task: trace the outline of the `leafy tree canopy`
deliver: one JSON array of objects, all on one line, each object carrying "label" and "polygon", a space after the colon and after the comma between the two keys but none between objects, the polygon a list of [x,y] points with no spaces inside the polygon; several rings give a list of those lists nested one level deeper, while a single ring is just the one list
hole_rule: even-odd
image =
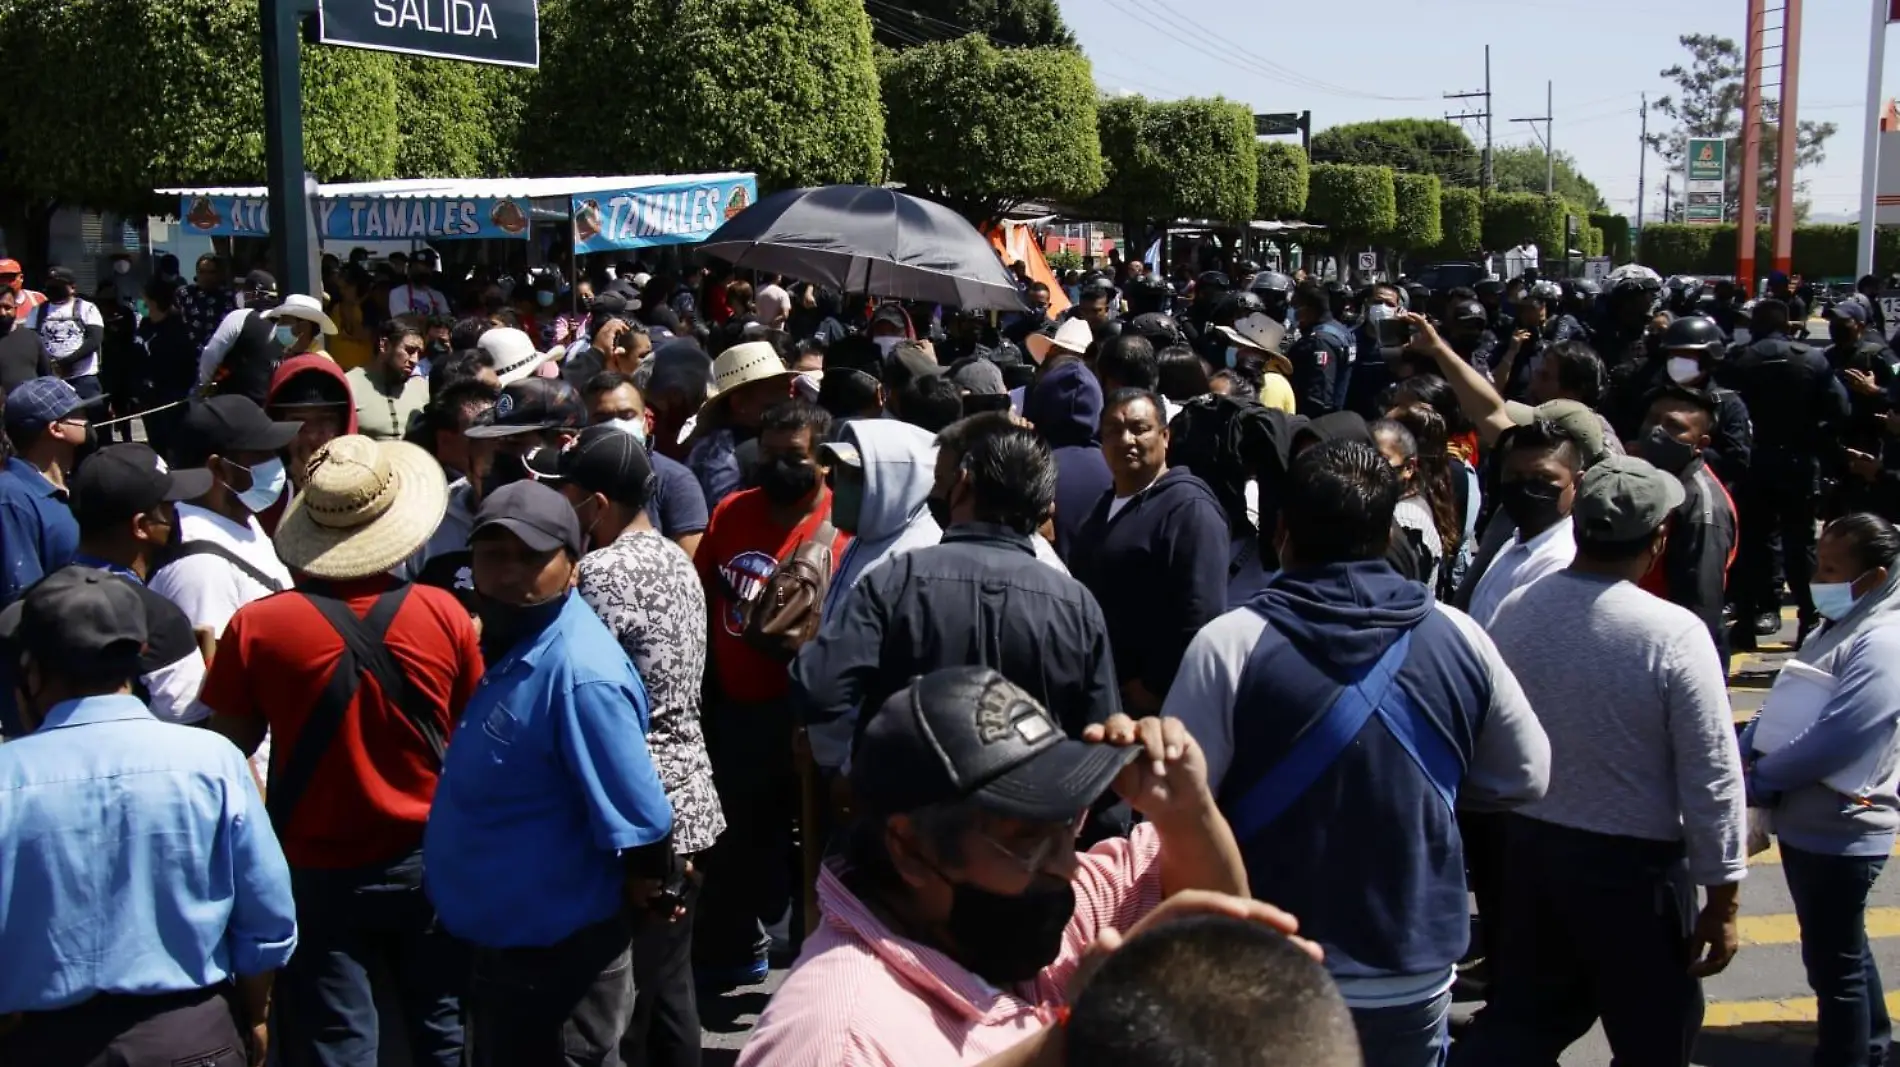
[{"label": "leafy tree canopy", "polygon": [[1301,147],[1287,142],[1263,141],[1257,145],[1258,178],[1256,196],[1256,218],[1263,220],[1285,220],[1298,218],[1306,209],[1309,192],[1309,162],[1307,154]]},{"label": "leafy tree canopy", "polygon": [[1482,154],[1459,125],[1445,120],[1422,119],[1396,119],[1355,123],[1332,127],[1315,134],[1310,145],[1313,162],[1385,166],[1399,172],[1436,175],[1448,186],[1477,186],[1482,172]]},{"label": "leafy tree canopy", "polygon": [[1102,152],[1110,176],[1098,204],[1125,221],[1147,222],[1189,218],[1235,222],[1249,219],[1255,210],[1258,170],[1251,109],[1220,98],[1154,102],[1135,95],[1103,100],[1097,109]]},{"label": "leafy tree canopy", "polygon": [[933,44],[884,55],[880,67],[893,178],[910,189],[948,204],[978,225],[992,221],[1023,200],[1038,198],[1074,203],[1096,194],[1106,181],[1097,126],[1097,100],[1090,65],[1082,53],[1061,49],[998,49],[976,34],[953,42]]},{"label": "leafy tree canopy", "polygon": [[973,33],[983,35],[995,44],[1012,47],[1053,47],[1075,49],[1076,41],[1063,21],[1056,0],[864,0],[864,6],[874,27],[878,42],[898,50],[956,38]]},{"label": "leafy tree canopy", "polygon": [[1422,249],[1437,245],[1443,237],[1441,214],[1441,182],[1436,176],[1427,174],[1395,173],[1393,177],[1395,196],[1395,225],[1388,236],[1391,246],[1402,249]]},{"label": "leafy tree canopy", "polygon": [[396,57],[397,94],[395,116],[400,136],[393,176],[405,178],[444,177],[500,177],[516,173],[515,149],[522,115],[521,86],[534,75],[529,71],[446,60]]},{"label": "leafy tree canopy", "polygon": [[1440,211],[1442,232],[1439,251],[1443,258],[1464,259],[1483,247],[1483,200],[1478,190],[1466,188],[1446,188],[1441,191]]},{"label": "leafy tree canopy", "polygon": [[1317,164],[1311,167],[1308,218],[1327,226],[1335,241],[1367,240],[1391,234],[1398,222],[1394,176],[1390,168],[1379,166],[1336,164]]},{"label": "leafy tree canopy", "polygon": [[[1546,188],[1547,156],[1543,149],[1537,146],[1496,148],[1493,157],[1494,191],[1506,193],[1532,193],[1542,196]],[[1555,155],[1553,185],[1555,195],[1582,206],[1591,211],[1604,211],[1607,207],[1597,186],[1579,173],[1574,157],[1560,150]]]}]

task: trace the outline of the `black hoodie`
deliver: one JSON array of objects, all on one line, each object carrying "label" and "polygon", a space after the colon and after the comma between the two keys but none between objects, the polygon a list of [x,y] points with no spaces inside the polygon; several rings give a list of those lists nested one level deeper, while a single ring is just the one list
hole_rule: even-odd
[{"label": "black hoodie", "polygon": [[1115,489],[1104,492],[1076,535],[1070,565],[1074,575],[1095,595],[1107,625],[1119,682],[1138,680],[1156,697],[1165,697],[1189,642],[1202,627],[1226,611],[1230,540],[1227,517],[1211,488],[1186,469],[1171,469],[1109,517]]}]

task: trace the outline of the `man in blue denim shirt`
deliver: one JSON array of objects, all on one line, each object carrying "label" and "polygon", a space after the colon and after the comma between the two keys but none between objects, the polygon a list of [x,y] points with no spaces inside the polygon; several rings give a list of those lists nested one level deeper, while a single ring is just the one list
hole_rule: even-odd
[{"label": "man in blue denim shirt", "polygon": [[[670,839],[672,812],[647,750],[648,701],[642,684],[613,635],[569,586],[584,544],[574,509],[556,490],[524,480],[504,487],[483,500],[471,537],[474,583],[482,599],[483,649],[489,668],[449,745],[424,839],[425,886],[448,930],[473,945],[471,980],[464,997],[468,1062],[475,1067],[557,1063],[579,1067],[612,1062],[635,1001],[631,952],[636,912],[645,910],[661,880],[678,876]],[[564,1049],[559,1061],[547,1057],[550,1048]]]},{"label": "man in blue denim shirt", "polygon": [[44,576],[67,565],[76,551],[80,532],[67,504],[66,479],[75,471],[77,450],[88,438],[87,411],[105,399],[82,400],[69,384],[51,376],[25,382],[7,395],[4,407],[4,427],[15,453],[0,471],[0,576],[0,607],[15,601]]},{"label": "man in blue denim shirt", "polygon": [[186,1063],[233,1067],[246,1063],[263,1063],[265,1014],[273,973],[289,959],[296,944],[295,912],[286,863],[242,755],[218,735],[159,722],[130,691],[147,636],[144,610],[131,585],[102,571],[74,566],[51,575],[0,615],[0,635],[23,649],[17,687],[28,736],[0,748],[0,901],[0,1063],[32,1064],[93,1062]]}]

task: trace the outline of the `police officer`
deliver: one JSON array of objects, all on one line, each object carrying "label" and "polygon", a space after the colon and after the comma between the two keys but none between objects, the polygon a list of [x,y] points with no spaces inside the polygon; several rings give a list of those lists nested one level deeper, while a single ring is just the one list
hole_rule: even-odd
[{"label": "police officer", "polygon": [[1556,283],[1545,281],[1531,283],[1518,302],[1515,329],[1501,359],[1494,362],[1497,390],[1508,400],[1522,400],[1526,394],[1531,371],[1545,345],[1567,340],[1581,340],[1583,331],[1574,317],[1562,311],[1562,291]]},{"label": "police officer", "polygon": [[1562,305],[1564,312],[1578,323],[1581,331],[1579,338],[1594,347],[1597,341],[1596,332],[1601,319],[1600,297],[1602,291],[1600,286],[1592,280],[1585,278],[1567,280],[1559,284],[1563,294]]},{"label": "police officer", "polygon": [[1444,340],[1463,359],[1482,374],[1488,375],[1498,341],[1489,327],[1489,317],[1483,305],[1476,299],[1453,300],[1447,307],[1443,333]]},{"label": "police officer", "polygon": [[1204,271],[1193,282],[1189,307],[1178,317],[1189,336],[1190,342],[1205,359],[1206,353],[1202,346],[1205,335],[1214,333],[1209,321],[1220,298],[1233,289],[1226,273],[1218,271]]},{"label": "police officer", "polygon": [[1290,277],[1277,271],[1268,270],[1257,273],[1249,290],[1260,300],[1266,315],[1283,325],[1287,324],[1290,307],[1290,299],[1294,284]]},{"label": "police officer", "polygon": [[1750,322],[1751,340],[1717,371],[1723,383],[1740,394],[1754,427],[1754,448],[1749,468],[1735,496],[1742,533],[1733,589],[1739,616],[1730,644],[1738,650],[1754,650],[1757,637],[1773,634],[1780,626],[1772,538],[1780,534],[1786,580],[1798,607],[1802,638],[1818,620],[1808,585],[1815,565],[1816,503],[1821,462],[1838,453],[1840,436],[1849,414],[1848,397],[1822,353],[1791,338],[1788,303],[1770,297],[1756,303]]},{"label": "police officer", "polygon": [[1620,373],[1654,355],[1645,350],[1644,341],[1649,322],[1655,311],[1661,287],[1654,278],[1625,276],[1617,279],[1611,285],[1605,304],[1605,313],[1594,333],[1593,344],[1613,380]]},{"label": "police officer", "polygon": [[1333,316],[1328,291],[1309,281],[1295,289],[1290,303],[1303,333],[1287,354],[1293,370],[1291,382],[1295,394],[1298,414],[1314,418],[1335,411],[1350,381],[1355,343],[1351,332]]},{"label": "police officer", "polygon": [[1708,468],[1732,491],[1738,491],[1750,462],[1753,445],[1753,430],[1746,405],[1735,391],[1711,381],[1727,350],[1727,338],[1711,319],[1703,316],[1687,316],[1671,322],[1641,365],[1642,372],[1613,383],[1608,415],[1620,438],[1636,441],[1654,391],[1673,385],[1708,394],[1715,404],[1715,418],[1710,431],[1711,445],[1704,451]]},{"label": "police officer", "polygon": [[1225,365],[1228,342],[1220,328],[1231,328],[1236,321],[1248,315],[1265,312],[1262,301],[1250,291],[1240,290],[1225,293],[1215,301],[1205,321],[1196,349],[1197,353],[1217,367]]},{"label": "police officer", "polygon": [[1497,338],[1508,337],[1514,330],[1514,319],[1504,300],[1505,286],[1500,280],[1488,278],[1475,283],[1474,289],[1478,302],[1484,307],[1487,318],[1487,329]]},{"label": "police officer", "polygon": [[1870,325],[1871,315],[1868,305],[1858,298],[1850,298],[1835,305],[1829,315],[1830,345],[1823,354],[1849,397],[1851,414],[1843,430],[1843,445],[1866,455],[1881,456],[1883,436],[1881,416],[1892,410],[1896,379],[1900,377],[1900,359]]}]

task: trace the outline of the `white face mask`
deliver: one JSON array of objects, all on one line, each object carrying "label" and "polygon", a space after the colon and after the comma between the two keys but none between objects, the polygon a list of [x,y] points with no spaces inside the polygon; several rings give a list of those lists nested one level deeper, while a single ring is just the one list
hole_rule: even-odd
[{"label": "white face mask", "polygon": [[132,264],[128,261],[122,260],[115,260],[112,264],[111,268],[114,274],[121,275],[129,274],[132,268]]},{"label": "white face mask", "polygon": [[1670,357],[1666,365],[1666,371],[1670,379],[1677,384],[1688,384],[1703,376],[1699,359],[1684,357]]},{"label": "white face mask", "polygon": [[616,419],[606,420],[603,424],[628,434],[644,445],[647,439],[647,429],[643,419]]},{"label": "white face mask", "polygon": [[871,339],[882,355],[887,357],[896,344],[904,340],[903,336],[891,335],[889,336],[878,336]]}]

